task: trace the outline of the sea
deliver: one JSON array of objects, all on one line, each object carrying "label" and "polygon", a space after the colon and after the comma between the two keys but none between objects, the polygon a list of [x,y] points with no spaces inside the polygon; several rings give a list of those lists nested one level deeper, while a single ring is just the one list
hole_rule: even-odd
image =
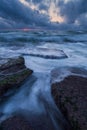
[{"label": "sea", "polygon": [[[21,87],[14,92],[14,93],[7,97],[5,101],[1,102],[0,103],[0,113],[4,113],[0,115],[0,122],[1,122],[6,119],[13,115],[17,114],[21,114],[25,116],[29,121],[34,130],[67,130],[68,124],[67,122],[60,111],[55,104],[55,103],[51,94],[51,83],[57,81],[63,80],[66,76],[71,74],[72,73],[76,74],[77,75],[81,75],[87,77],[87,31],[69,31],[47,30],[36,30],[32,29],[34,30],[28,30],[0,31],[0,58],[11,58],[17,56],[23,56],[25,60],[25,65],[29,68],[33,70],[33,74],[23,83]],[[51,79],[51,75],[52,71],[57,68],[57,72],[59,69],[59,76],[53,79]],[[73,70],[73,72],[70,71]]]}]

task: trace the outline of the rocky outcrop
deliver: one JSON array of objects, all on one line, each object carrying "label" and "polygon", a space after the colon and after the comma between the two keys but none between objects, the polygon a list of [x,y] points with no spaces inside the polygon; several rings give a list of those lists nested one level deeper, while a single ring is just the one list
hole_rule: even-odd
[{"label": "rocky outcrop", "polygon": [[10,117],[10,118],[4,121],[3,122],[0,126],[0,130],[33,130],[31,127],[31,126],[27,120],[20,116],[13,116],[15,117]]},{"label": "rocky outcrop", "polygon": [[26,53],[22,53],[22,55],[28,55],[32,56],[39,57],[47,59],[61,59],[68,58],[68,57],[63,50],[58,49],[54,49],[44,48],[38,47],[32,50],[28,50],[30,51],[28,53],[24,52]]},{"label": "rocky outcrop", "polygon": [[28,76],[32,74],[33,71],[27,68],[26,69],[24,58],[19,56],[20,57],[16,57],[7,59],[0,59],[0,97],[1,97],[9,90],[17,87],[21,85],[21,84]]},{"label": "rocky outcrop", "polygon": [[63,80],[59,82],[52,83],[52,91],[51,91],[55,102],[56,104],[60,109],[64,115],[71,125],[73,130],[87,130],[87,78],[85,77],[73,75],[72,75],[65,77],[64,80]]}]

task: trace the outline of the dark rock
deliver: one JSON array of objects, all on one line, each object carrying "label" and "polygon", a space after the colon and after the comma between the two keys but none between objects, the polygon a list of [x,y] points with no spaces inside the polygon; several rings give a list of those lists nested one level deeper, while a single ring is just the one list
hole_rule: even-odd
[{"label": "dark rock", "polygon": [[5,62],[1,64],[0,65],[0,97],[4,95],[7,91],[13,88],[15,88],[21,85],[21,84],[28,76],[32,74],[33,71],[27,68],[26,68],[25,64],[24,59],[23,57],[14,57],[16,58],[6,59],[5,58]]},{"label": "dark rock", "polygon": [[[4,61],[4,63],[1,63],[0,66],[0,71],[1,71],[8,72],[6,73],[13,71],[11,72],[18,71],[20,69],[25,68],[25,63],[24,58],[20,56],[21,57],[16,57],[7,59],[3,59]],[[2,62],[2,61],[1,60],[1,62]]]},{"label": "dark rock", "polygon": [[22,53],[22,55],[28,55],[32,56],[39,57],[47,59],[61,59],[68,58],[68,57],[64,52],[63,50],[56,49],[42,48],[38,47],[34,49],[32,50],[34,51],[30,50],[29,51],[28,53]]},{"label": "dark rock", "polygon": [[60,109],[64,115],[71,125],[73,129],[74,130],[87,130],[87,78],[79,76],[69,75],[71,76],[66,77],[63,81],[57,82],[52,84],[52,95],[56,104]]},{"label": "dark rock", "polygon": [[13,116],[15,117],[11,117],[3,122],[0,127],[1,130],[34,130],[30,127],[32,126],[29,124],[28,120],[27,120],[20,116]]}]

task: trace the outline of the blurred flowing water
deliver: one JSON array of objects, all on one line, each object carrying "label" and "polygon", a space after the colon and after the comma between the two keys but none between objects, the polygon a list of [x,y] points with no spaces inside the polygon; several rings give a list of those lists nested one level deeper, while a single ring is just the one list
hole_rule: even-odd
[{"label": "blurred flowing water", "polygon": [[[4,58],[22,55],[25,59],[25,63],[27,67],[32,69],[34,72],[25,82],[12,96],[8,97],[5,101],[0,103],[0,112],[3,113],[0,117],[0,121],[4,120],[5,119],[14,114],[19,113],[25,115],[36,130],[66,130],[67,124],[67,123],[62,115],[56,106],[51,95],[50,72],[55,68],[59,68],[59,72],[62,77],[63,77],[70,74],[70,72],[69,68],[76,67],[74,68],[78,68],[82,71],[79,72],[80,75],[87,76],[86,69],[87,71],[87,32],[80,32],[82,31],[77,32],[67,31],[68,32],[54,31],[47,31],[43,30],[45,31],[27,31],[29,32],[23,31],[17,31],[12,32],[8,31],[4,32],[0,32],[0,58]],[[58,49],[59,50],[63,50],[64,52],[68,57],[69,58],[59,59],[49,59],[38,57],[38,55],[34,56],[29,55],[31,51],[31,53],[32,53],[37,50],[37,48],[45,48],[50,50],[54,50]],[[76,70],[78,69],[74,69],[75,73],[77,73]],[[43,56],[45,52],[46,51],[44,51]]]}]

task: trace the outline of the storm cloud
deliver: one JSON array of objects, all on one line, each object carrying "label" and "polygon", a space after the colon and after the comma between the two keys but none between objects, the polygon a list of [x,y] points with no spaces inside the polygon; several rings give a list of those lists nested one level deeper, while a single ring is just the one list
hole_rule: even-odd
[{"label": "storm cloud", "polygon": [[2,23],[4,27],[5,24],[5,27],[9,25],[9,27],[20,27],[32,25],[33,27],[34,25],[41,26],[48,26],[49,21],[49,17],[48,16],[43,14],[43,15],[38,12],[38,10],[33,10],[27,6],[23,4],[18,0],[13,0],[15,1],[10,0],[6,1],[8,0],[1,0],[0,9],[0,25],[1,25],[0,27],[2,27]]},{"label": "storm cloud", "polygon": [[[87,1],[85,0],[43,0],[12,0],[1,0],[0,3],[0,28],[17,28],[32,27],[57,28],[67,28],[80,27],[84,28],[87,27]],[[62,23],[61,23],[57,21],[56,23],[52,21],[51,22],[52,17],[53,19],[56,12],[56,18],[58,15],[58,19],[59,17],[63,18],[63,19]],[[53,4],[50,3],[54,3],[55,6],[53,6]],[[53,12],[51,11],[52,9],[53,11]]]},{"label": "storm cloud", "polygon": [[87,1],[85,0],[70,0],[66,2],[63,0],[59,0],[58,5],[58,6],[60,10],[60,15],[65,18],[65,23],[71,24],[73,24],[71,23],[76,24],[80,26],[84,26],[83,27],[87,26]]}]

